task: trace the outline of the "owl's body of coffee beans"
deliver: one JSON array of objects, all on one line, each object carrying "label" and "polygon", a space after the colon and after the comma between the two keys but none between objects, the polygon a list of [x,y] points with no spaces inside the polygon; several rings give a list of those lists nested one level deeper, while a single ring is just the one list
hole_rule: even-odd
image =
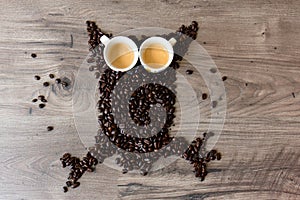
[{"label": "owl's body of coffee beans", "polygon": [[[170,70],[166,70],[162,73],[152,74],[138,70],[139,63],[131,71],[131,76],[144,76],[140,85],[136,85],[138,78],[126,77],[126,73],[114,71],[107,67],[103,57],[103,46],[99,38],[104,35],[111,38],[111,34],[103,33],[96,23],[91,21],[87,21],[87,30],[90,38],[88,42],[92,56],[86,61],[94,66],[89,66],[89,71],[95,71],[95,78],[99,79],[99,87],[100,97],[98,103],[98,108],[99,114],[98,118],[101,129],[95,138],[96,142],[95,146],[89,148],[89,153],[81,160],[65,153],[61,159],[63,168],[69,166],[71,171],[66,183],[67,187],[75,188],[79,186],[78,179],[87,171],[92,172],[95,168],[95,164],[103,162],[105,158],[118,154],[118,156],[115,161],[119,166],[123,167],[123,173],[134,170],[139,170],[142,175],[147,175],[153,163],[162,157],[167,157],[173,155],[181,156],[189,161],[193,164],[195,171],[195,176],[203,180],[207,173],[207,162],[213,157],[219,158],[217,154],[210,153],[207,160],[203,159],[207,157],[203,147],[206,139],[197,138],[189,145],[185,138],[181,137],[174,138],[169,135],[170,127],[174,125],[176,94],[171,91],[175,91],[176,74],[174,71],[180,67],[178,62],[187,51],[190,43],[197,37],[198,23],[193,21],[191,25],[187,26],[182,25],[176,33],[171,33],[168,35],[160,35],[168,39],[175,37],[178,42],[174,47],[174,51],[179,53],[174,55],[173,61],[170,65]],[[159,109],[165,109],[166,113],[165,123],[160,126],[156,125],[148,131],[138,130],[132,125],[139,125],[145,127],[152,125],[151,119],[159,119],[160,116],[150,117],[150,111],[155,114],[158,113]],[[129,37],[139,45],[148,37],[143,36],[140,40],[134,36]],[[115,87],[121,77],[125,81],[120,92]],[[122,101],[126,95],[129,95],[129,102],[112,105],[115,101]],[[147,77],[152,75],[156,83],[149,84]],[[126,123],[117,124],[116,119],[124,119]],[[168,88],[158,81],[165,80]],[[187,70],[186,74],[193,74],[192,70]],[[184,147],[188,147],[185,152],[180,152]],[[130,92],[133,87],[139,88],[134,91]],[[116,94],[116,99],[112,99],[112,94]],[[129,110],[123,112],[127,105]],[[159,131],[155,126],[163,128]],[[156,152],[150,156],[149,152]],[[164,147],[164,151],[158,151]],[[139,154],[133,154],[129,152],[135,152]]]}]

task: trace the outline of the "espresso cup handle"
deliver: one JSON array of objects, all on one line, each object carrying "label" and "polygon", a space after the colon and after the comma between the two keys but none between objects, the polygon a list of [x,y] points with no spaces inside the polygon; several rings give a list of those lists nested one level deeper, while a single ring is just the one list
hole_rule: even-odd
[{"label": "espresso cup handle", "polygon": [[173,46],[176,44],[177,40],[175,38],[171,38],[169,41],[169,43]]},{"label": "espresso cup handle", "polygon": [[103,35],[100,39],[100,40],[104,45],[105,47],[107,45],[110,40],[107,36]]}]

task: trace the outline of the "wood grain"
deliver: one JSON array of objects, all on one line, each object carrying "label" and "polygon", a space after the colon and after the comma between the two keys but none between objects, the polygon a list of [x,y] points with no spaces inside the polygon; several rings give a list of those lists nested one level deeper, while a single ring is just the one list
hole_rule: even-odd
[{"label": "wood grain", "polygon": [[[300,43],[299,39],[300,27],[300,1],[294,0],[259,1],[252,0],[234,1],[221,0],[205,1],[162,0],[158,1],[117,1],[69,1],[30,1],[2,0],[0,8],[0,93],[0,144],[1,150],[0,199],[151,199],[300,199],[300,139],[299,135],[300,113]],[[58,85],[45,90],[41,84],[50,72],[62,77],[69,77],[73,82],[78,68],[88,53],[85,20],[96,20],[103,30],[116,33],[133,28],[153,26],[176,29],[182,24],[187,24],[194,20],[200,22],[200,29],[197,41],[206,49],[215,62],[221,74],[229,78],[224,82],[227,95],[227,116],[223,131],[215,148],[223,153],[222,161],[209,164],[210,173],[205,181],[201,182],[194,177],[190,165],[181,159],[163,169],[152,173],[145,177],[135,174],[123,174],[104,165],[98,166],[96,172],[83,177],[81,187],[64,195],[61,189],[68,172],[61,168],[58,160],[62,153],[68,151],[78,156],[83,156],[86,151],[76,132],[72,111],[72,85],[67,91]],[[31,103],[31,99],[39,94],[45,94],[49,101],[44,110],[38,109],[36,104]],[[32,77],[36,74],[42,75],[42,81],[35,81]],[[51,132],[46,131],[47,125],[52,125],[56,128]],[[36,53],[38,58],[31,58],[31,53]],[[205,106],[203,112],[209,112]]]}]

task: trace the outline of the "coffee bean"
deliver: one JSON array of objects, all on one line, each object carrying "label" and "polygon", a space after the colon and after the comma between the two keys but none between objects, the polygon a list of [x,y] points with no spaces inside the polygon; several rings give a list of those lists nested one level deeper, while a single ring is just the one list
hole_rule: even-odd
[{"label": "coffee bean", "polygon": [[48,126],[47,129],[47,131],[51,131],[55,128],[52,126]]},{"label": "coffee bean", "polygon": [[39,103],[39,108],[41,108],[41,109],[45,107],[46,105],[42,103],[40,105]]},{"label": "coffee bean", "polygon": [[45,103],[49,102],[45,99],[40,100],[44,103]]},{"label": "coffee bean", "polygon": [[95,77],[97,80],[100,76],[100,73],[99,72],[95,72]]},{"label": "coffee bean", "polygon": [[222,154],[218,153],[216,155],[217,160],[221,160],[221,155]]},{"label": "coffee bean", "polygon": [[149,173],[147,171],[143,171],[143,169],[140,173],[141,175],[145,176]]},{"label": "coffee bean", "polygon": [[44,99],[45,98],[44,95],[39,95],[38,98],[40,100]]},{"label": "coffee bean", "polygon": [[71,154],[69,153],[65,153],[62,158],[63,160],[67,160],[66,159],[71,157]]},{"label": "coffee bean", "polygon": [[64,87],[68,87],[70,85],[68,83],[63,81],[62,83],[61,81],[62,86]]},{"label": "coffee bean", "polygon": [[61,83],[61,79],[57,78],[55,81],[55,83],[60,84]]},{"label": "coffee bean", "polygon": [[193,70],[186,70],[186,74],[190,75],[193,74]]},{"label": "coffee bean", "polygon": [[67,181],[66,183],[67,187],[69,187],[73,184],[72,183],[71,181]]},{"label": "coffee bean", "polygon": [[41,79],[40,76],[36,75],[34,77],[35,80],[40,80]]},{"label": "coffee bean", "polygon": [[202,94],[202,98],[203,100],[207,99],[208,95],[205,93]]},{"label": "coffee bean", "polygon": [[37,56],[37,54],[33,53],[31,55],[32,58],[36,58]]},{"label": "coffee bean", "polygon": [[90,66],[89,69],[89,71],[94,71],[94,66]]},{"label": "coffee bean", "polygon": [[79,185],[80,187],[80,182],[74,182],[72,186],[70,186],[74,189],[78,187]]},{"label": "coffee bean", "polygon": [[87,58],[87,63],[94,63],[95,61],[96,60],[92,57],[88,59]]},{"label": "coffee bean", "polygon": [[128,171],[128,169],[124,168],[122,171],[123,174],[126,174]]},{"label": "coffee bean", "polygon": [[63,189],[64,194],[65,193],[68,192],[68,187],[64,186]]},{"label": "coffee bean", "polygon": [[48,87],[50,85],[49,82],[44,82],[43,85],[44,87]]},{"label": "coffee bean", "polygon": [[94,168],[90,168],[92,167],[88,168],[87,169],[88,172],[93,172],[94,170]]},{"label": "coffee bean", "polygon": [[222,78],[222,82],[223,81],[227,80],[227,76],[223,76]]},{"label": "coffee bean", "polygon": [[35,98],[31,100],[33,101],[31,102],[37,102],[39,100]]}]

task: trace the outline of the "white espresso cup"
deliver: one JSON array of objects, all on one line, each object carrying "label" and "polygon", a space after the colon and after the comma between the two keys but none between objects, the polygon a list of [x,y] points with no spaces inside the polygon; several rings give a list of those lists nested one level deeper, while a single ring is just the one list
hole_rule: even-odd
[{"label": "white espresso cup", "polygon": [[125,72],[129,70],[134,67],[138,60],[138,49],[136,45],[132,40],[127,37],[121,36],[114,37],[110,40],[107,36],[103,35],[100,39],[100,40],[104,45],[104,53],[103,51],[104,58],[107,64],[112,70]]},{"label": "white espresso cup", "polygon": [[161,37],[150,37],[144,41],[140,47],[139,54],[139,58],[141,63],[147,71],[154,73],[157,73],[162,71],[166,69],[171,63],[173,59],[174,53],[173,46],[177,43],[176,39],[172,38],[169,41]]}]

